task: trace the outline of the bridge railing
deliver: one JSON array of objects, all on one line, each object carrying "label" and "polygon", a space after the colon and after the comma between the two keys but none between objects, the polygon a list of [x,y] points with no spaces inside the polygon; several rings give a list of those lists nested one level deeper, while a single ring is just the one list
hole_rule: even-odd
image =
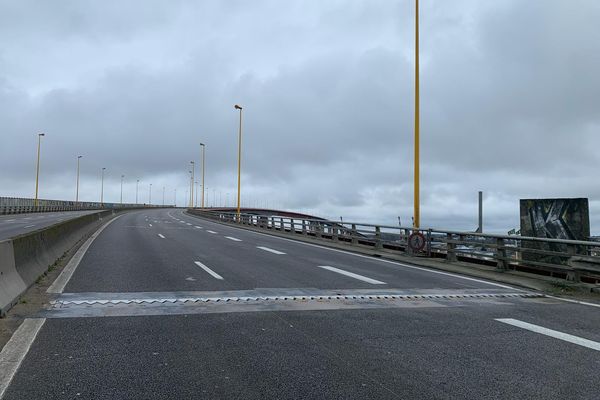
[{"label": "bridge railing", "polygon": [[42,212],[73,211],[89,210],[112,209],[137,208],[148,207],[161,207],[163,206],[141,204],[123,203],[80,202],[70,201],[55,200],[37,199],[37,206],[35,199],[28,198],[0,197],[0,215],[9,214],[31,213]]},{"label": "bridge railing", "polygon": [[[554,239],[490,234],[434,229],[416,229],[409,227],[370,224],[359,222],[349,222],[296,218],[284,216],[241,213],[238,221],[236,213],[224,211],[207,211],[199,209],[189,209],[188,212],[223,222],[241,224],[255,228],[332,242],[334,243],[385,252],[407,254],[413,256],[443,258],[450,262],[463,262],[495,266],[499,271],[516,270],[532,272],[564,279],[594,283],[600,282],[600,242]],[[412,234],[419,232],[424,240],[422,248],[418,250],[410,247],[408,241]]]}]

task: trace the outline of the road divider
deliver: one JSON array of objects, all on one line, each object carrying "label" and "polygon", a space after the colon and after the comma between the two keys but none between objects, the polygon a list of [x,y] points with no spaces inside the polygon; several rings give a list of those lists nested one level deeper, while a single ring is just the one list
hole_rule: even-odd
[{"label": "road divider", "polygon": [[80,241],[95,231],[105,222],[116,214],[117,210],[105,210],[84,215],[54,224],[50,226],[17,236],[8,240],[0,241],[0,316],[4,315],[13,306],[18,302],[19,297],[45,273],[49,267],[62,257]]}]

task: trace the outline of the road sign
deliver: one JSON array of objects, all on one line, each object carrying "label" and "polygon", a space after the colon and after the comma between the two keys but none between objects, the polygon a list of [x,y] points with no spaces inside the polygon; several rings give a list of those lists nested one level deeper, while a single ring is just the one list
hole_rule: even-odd
[{"label": "road sign", "polygon": [[425,246],[426,242],[426,240],[423,234],[419,232],[414,232],[409,236],[408,241],[408,245],[413,252],[419,252],[423,250]]}]

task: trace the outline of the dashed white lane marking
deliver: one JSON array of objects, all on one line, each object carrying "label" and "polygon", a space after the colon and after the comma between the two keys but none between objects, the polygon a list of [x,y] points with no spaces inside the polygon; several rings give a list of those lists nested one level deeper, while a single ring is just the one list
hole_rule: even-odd
[{"label": "dashed white lane marking", "polygon": [[149,223],[149,227],[152,227],[154,225],[150,224]]},{"label": "dashed white lane marking", "polygon": [[23,228],[28,228],[35,227],[35,225],[28,225]]},{"label": "dashed white lane marking", "polygon": [[4,221],[6,222],[12,222],[16,220],[14,219],[10,219],[8,220]]},{"label": "dashed white lane marking", "polygon": [[384,285],[387,283],[380,281],[357,274],[330,266],[319,266],[319,268],[325,269],[334,272],[359,280],[372,284],[377,285]]},{"label": "dashed white lane marking", "polygon": [[224,238],[226,238],[233,241],[240,242],[243,240],[233,237],[227,236]]},{"label": "dashed white lane marking", "polygon": [[205,231],[212,234],[217,234],[217,232],[210,230]]},{"label": "dashed white lane marking", "polygon": [[72,276],[87,251],[95,239],[101,234],[103,230],[123,215],[119,215],[108,222],[95,232],[77,251],[53,283],[46,291],[48,293],[63,293],[65,287]]},{"label": "dashed white lane marking", "polygon": [[159,237],[163,239],[165,239],[165,236],[161,234],[158,234]]},{"label": "dashed white lane marking", "polygon": [[184,223],[185,225],[185,221],[180,221],[180,223]]},{"label": "dashed white lane marking", "polygon": [[215,278],[221,280],[223,280],[223,277],[222,277],[218,274],[205,265],[198,261],[195,261],[195,264],[200,267],[205,271]]},{"label": "dashed white lane marking", "polygon": [[204,229],[200,226],[195,226],[195,228],[200,229]]},{"label": "dashed white lane marking", "polygon": [[186,225],[191,226],[193,224],[190,223],[186,223]]},{"label": "dashed white lane marking", "polygon": [[273,253],[273,254],[284,255],[287,253],[283,252],[277,250],[271,249],[267,247],[259,246],[257,246],[257,248],[265,251]]},{"label": "dashed white lane marking", "polygon": [[518,320],[509,318],[502,318],[494,320],[507,324],[541,334],[585,347],[598,351],[600,351],[600,343],[561,332],[549,329],[543,327]]},{"label": "dashed white lane marking", "polygon": [[0,399],[1,399],[13,378],[21,363],[27,354],[39,331],[45,322],[45,318],[33,319],[27,318],[15,332],[0,353]]}]

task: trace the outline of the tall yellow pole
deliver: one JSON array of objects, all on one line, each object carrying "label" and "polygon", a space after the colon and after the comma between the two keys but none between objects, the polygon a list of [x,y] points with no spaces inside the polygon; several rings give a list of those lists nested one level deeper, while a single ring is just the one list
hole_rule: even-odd
[{"label": "tall yellow pole", "polygon": [[40,160],[41,137],[46,135],[44,133],[40,133],[39,135],[38,133],[38,142],[37,157],[36,180],[35,195],[34,206],[37,207],[38,205],[38,196],[39,180]]},{"label": "tall yellow pole", "polygon": [[419,79],[419,4],[418,0],[415,0],[415,101],[414,152],[414,212],[413,225],[416,229],[420,227],[420,146],[420,99],[419,88],[420,84]]},{"label": "tall yellow pole", "polygon": [[238,181],[237,204],[237,219],[240,223],[240,207],[241,191],[240,193],[241,187],[241,157],[242,135],[242,107],[236,104],[234,108],[239,110],[239,127],[238,150]]},{"label": "tall yellow pole", "polygon": [[200,142],[200,146],[202,147],[202,196],[201,207],[204,208],[204,190],[205,180],[204,182],[205,174],[205,144],[201,143]]}]

